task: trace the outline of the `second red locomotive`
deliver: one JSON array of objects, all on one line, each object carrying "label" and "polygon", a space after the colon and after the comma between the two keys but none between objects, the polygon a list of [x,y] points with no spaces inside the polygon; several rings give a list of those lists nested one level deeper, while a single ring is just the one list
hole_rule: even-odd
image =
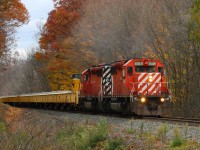
[{"label": "second red locomotive", "polygon": [[124,113],[133,113],[139,115],[150,115],[165,116],[168,114],[169,100],[169,95],[168,84],[166,81],[165,69],[163,64],[157,59],[137,58],[139,59],[122,60],[114,62],[110,64],[101,64],[90,68],[85,70],[82,74],[81,81],[81,86],[79,102],[80,107],[90,110],[97,111],[108,112],[112,111]]}]

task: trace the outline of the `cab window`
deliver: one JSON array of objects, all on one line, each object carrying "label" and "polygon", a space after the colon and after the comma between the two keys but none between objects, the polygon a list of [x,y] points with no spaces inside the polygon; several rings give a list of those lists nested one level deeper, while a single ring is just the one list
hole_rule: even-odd
[{"label": "cab window", "polygon": [[161,74],[163,71],[163,67],[158,67],[158,70]]},{"label": "cab window", "polygon": [[72,77],[72,79],[77,78],[75,79],[80,79],[81,81],[82,74],[73,74]]},{"label": "cab window", "polygon": [[145,67],[141,66],[137,66],[135,69],[136,72],[145,72]]},{"label": "cab window", "polygon": [[147,67],[146,68],[146,72],[151,73],[151,72],[155,72],[155,67],[149,66]]},{"label": "cab window", "polygon": [[98,71],[96,73],[97,77],[102,77],[102,69],[98,69],[100,70],[96,70]]},{"label": "cab window", "polygon": [[133,75],[133,68],[130,66],[128,66],[127,71],[128,75],[131,76]]},{"label": "cab window", "polygon": [[84,79],[83,79],[85,82],[88,81],[89,76],[86,74],[84,75]]}]

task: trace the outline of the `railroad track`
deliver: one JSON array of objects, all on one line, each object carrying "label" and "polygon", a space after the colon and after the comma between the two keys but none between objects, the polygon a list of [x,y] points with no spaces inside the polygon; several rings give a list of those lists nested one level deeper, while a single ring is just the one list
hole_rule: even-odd
[{"label": "railroad track", "polygon": [[183,125],[184,124],[190,126],[199,126],[200,128],[200,119],[198,118],[185,118],[179,117],[175,118],[169,117],[157,117],[143,116],[141,117],[135,116],[128,114],[108,113],[110,114],[102,113],[95,113],[88,111],[76,111],[66,110],[61,112],[72,113],[84,114],[91,115],[101,116],[110,117],[120,118],[133,119],[131,118],[136,119],[141,120],[139,119],[148,120],[157,121],[165,123],[170,123]]},{"label": "railroad track", "polygon": [[[77,111],[71,110],[49,109],[43,109],[41,110],[46,110],[46,111],[50,110],[51,111],[57,111],[69,113],[74,113],[83,114],[94,115],[99,116],[99,115],[101,116],[121,118],[132,119],[132,118],[135,119],[139,119],[148,120],[157,121],[165,123],[171,123],[183,125],[184,124],[190,126],[200,126],[200,118],[180,118],[182,117],[177,118],[165,117],[167,118],[161,117],[157,117],[141,116],[143,117],[134,116],[130,114],[126,114],[110,113],[96,113],[89,111],[85,111],[75,110]],[[27,108],[30,109],[37,109],[35,108]]]},{"label": "railroad track", "polygon": [[176,118],[168,117],[164,118],[160,117],[162,118],[156,117],[143,117],[143,119],[148,120],[158,121],[165,122],[169,122],[179,124],[186,124],[190,126],[200,126],[200,119],[198,118],[184,118],[180,117]]}]

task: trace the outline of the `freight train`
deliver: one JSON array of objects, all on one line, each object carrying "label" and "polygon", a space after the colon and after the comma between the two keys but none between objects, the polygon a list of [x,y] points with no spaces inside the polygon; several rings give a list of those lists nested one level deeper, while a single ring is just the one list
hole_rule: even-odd
[{"label": "freight train", "polygon": [[72,76],[73,82],[71,91],[61,92],[56,92],[44,93],[25,95],[6,97],[0,97],[0,102],[8,103],[16,106],[20,106],[24,105],[29,106],[50,107],[66,109],[72,108],[86,111],[87,110],[95,112],[102,112],[107,113],[116,112],[126,114],[130,114],[146,116],[165,116],[169,115],[170,99],[169,89],[169,85],[166,79],[165,67],[162,62],[156,59],[142,58],[134,58],[129,60],[121,60],[114,62],[110,64],[100,64],[87,69],[80,74],[75,74]]}]

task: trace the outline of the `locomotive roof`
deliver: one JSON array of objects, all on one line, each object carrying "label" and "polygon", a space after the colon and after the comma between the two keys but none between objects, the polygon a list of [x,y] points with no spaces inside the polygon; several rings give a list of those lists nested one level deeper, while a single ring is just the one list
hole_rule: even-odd
[{"label": "locomotive roof", "polygon": [[129,64],[130,62],[135,60],[139,61],[143,61],[148,60],[148,61],[152,60],[154,61],[158,61],[162,64],[160,61],[160,60],[152,58],[141,57],[139,58],[133,58],[125,60],[125,59],[118,60],[111,63],[110,64],[102,63],[98,65],[94,65],[91,67],[83,71],[82,74],[83,74],[90,70],[96,70],[105,66],[125,66]]}]

